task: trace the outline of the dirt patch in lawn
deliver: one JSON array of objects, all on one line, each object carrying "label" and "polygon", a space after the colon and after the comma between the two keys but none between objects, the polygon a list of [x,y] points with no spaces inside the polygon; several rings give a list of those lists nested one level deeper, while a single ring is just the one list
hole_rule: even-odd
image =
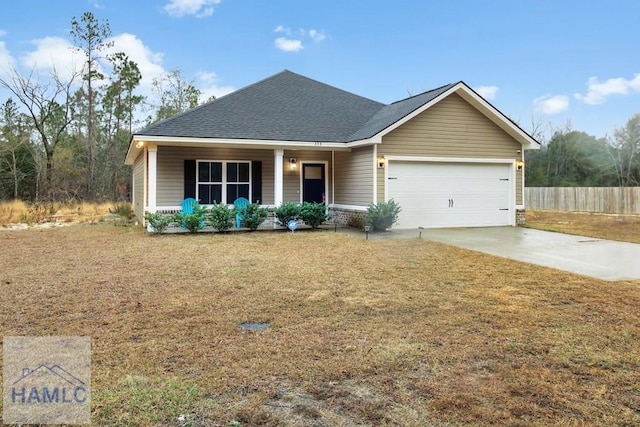
[{"label": "dirt patch in lawn", "polygon": [[[98,425],[225,425],[321,426],[334,425],[640,425],[640,282],[605,282],[417,239],[366,240],[332,232],[213,234],[149,236],[141,230],[104,224],[3,233],[0,251],[0,324],[3,336],[30,335],[80,335],[92,337],[93,424]],[[269,323],[266,330],[242,330],[240,323]]]},{"label": "dirt patch in lawn", "polygon": [[640,215],[623,215],[577,212],[539,211],[527,210],[526,219],[526,226],[531,228],[606,239],[636,243],[640,243]]}]

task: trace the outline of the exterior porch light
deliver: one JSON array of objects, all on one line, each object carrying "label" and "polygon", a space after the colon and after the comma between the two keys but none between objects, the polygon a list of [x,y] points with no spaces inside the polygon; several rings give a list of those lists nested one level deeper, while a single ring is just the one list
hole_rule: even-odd
[{"label": "exterior porch light", "polygon": [[292,169],[295,169],[297,165],[297,159],[292,157],[292,158],[289,159],[289,162]]},{"label": "exterior porch light", "polygon": [[524,161],[520,160],[519,160],[517,161],[516,162],[516,167],[518,171],[519,171],[523,170],[524,166]]},{"label": "exterior porch light", "polygon": [[144,147],[144,141],[140,140],[138,140],[135,145],[136,148],[140,149]]},{"label": "exterior porch light", "polygon": [[377,162],[378,168],[384,168],[385,164],[385,161],[384,157],[378,157]]}]

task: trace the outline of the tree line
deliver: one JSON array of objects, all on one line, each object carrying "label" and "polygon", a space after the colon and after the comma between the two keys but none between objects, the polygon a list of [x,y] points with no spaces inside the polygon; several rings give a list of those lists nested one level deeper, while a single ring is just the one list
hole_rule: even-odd
[{"label": "tree line", "polygon": [[636,114],[629,119],[624,127],[615,130],[612,137],[600,138],[569,128],[556,130],[548,141],[543,141],[540,150],[530,150],[525,152],[525,182],[528,187],[628,187],[640,186],[640,114]]},{"label": "tree line", "polygon": [[[106,200],[115,201],[130,200],[131,169],[123,164],[133,130],[143,125],[149,125],[197,105],[202,94],[190,81],[185,81],[180,70],[174,70],[159,78],[152,79],[152,102],[137,93],[142,77],[139,66],[122,52],[111,53],[109,22],[100,20],[87,11],[78,19],[72,17],[70,35],[75,49],[85,57],[82,69],[64,77],[55,68],[46,76],[37,75],[35,71],[25,74],[12,67],[7,76],[0,76],[0,83],[11,95],[0,106],[0,199],[19,199],[30,201]],[[530,132],[542,142],[541,149],[525,151],[525,181],[527,186],[640,186],[640,113],[629,119],[625,126],[615,131],[613,137],[600,139],[569,128],[555,131],[549,141],[544,141],[537,125]]]},{"label": "tree line", "polygon": [[33,70],[26,74],[13,67],[0,78],[0,85],[11,94],[0,106],[0,199],[20,199],[30,201],[108,200],[113,201],[130,200],[131,169],[123,164],[132,132],[142,125],[149,125],[197,105],[201,94],[191,81],[185,81],[180,70],[173,70],[152,82],[152,102],[137,93],[142,77],[139,66],[122,52],[111,53],[111,32],[108,20],[102,21],[88,11],[78,19],[72,17],[70,35],[75,50],[84,56],[83,68],[64,76],[54,68],[45,76],[39,75]]}]

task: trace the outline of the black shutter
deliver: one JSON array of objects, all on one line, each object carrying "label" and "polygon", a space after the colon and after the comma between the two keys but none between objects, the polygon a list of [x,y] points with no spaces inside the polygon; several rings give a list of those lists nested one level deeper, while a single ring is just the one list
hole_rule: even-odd
[{"label": "black shutter", "polygon": [[252,203],[262,203],[262,161],[252,161],[252,190],[251,199]]},{"label": "black shutter", "polygon": [[184,198],[195,198],[196,194],[196,160],[184,160]]}]

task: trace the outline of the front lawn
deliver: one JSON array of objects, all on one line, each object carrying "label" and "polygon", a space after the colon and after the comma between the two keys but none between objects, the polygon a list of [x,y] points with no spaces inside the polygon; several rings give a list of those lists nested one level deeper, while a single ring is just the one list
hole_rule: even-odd
[{"label": "front lawn", "polygon": [[[3,336],[32,335],[79,335],[92,337],[93,425],[206,426],[446,425],[640,425],[640,282],[607,282],[481,254],[415,238],[399,240],[368,240],[331,232],[283,232],[149,236],[141,230],[102,224],[73,226],[49,230],[0,231],[0,324]],[[268,330],[248,331],[237,327],[242,322],[269,322]]]},{"label": "front lawn", "polygon": [[560,211],[538,210],[527,210],[526,217],[526,227],[578,235],[635,243],[640,243],[640,215],[629,215]]}]

